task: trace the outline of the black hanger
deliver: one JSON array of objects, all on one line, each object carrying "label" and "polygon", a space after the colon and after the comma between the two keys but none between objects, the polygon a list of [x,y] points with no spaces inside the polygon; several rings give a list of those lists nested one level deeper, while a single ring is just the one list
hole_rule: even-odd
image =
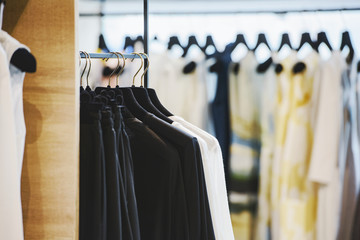
[{"label": "black hanger", "polygon": [[184,48],[181,44],[177,36],[172,36],[169,38],[168,47],[167,49],[170,50],[173,46],[177,45],[181,47],[183,50]]},{"label": "black hanger", "polygon": [[110,52],[105,42],[105,40],[103,34],[100,34],[99,37],[99,43],[98,48],[102,50],[100,51],[106,52],[106,53]]},{"label": "black hanger", "polygon": [[[144,118],[148,113],[146,110],[141,107],[135,98],[131,89],[131,88],[127,87],[123,88],[120,88],[117,81],[117,84],[115,88],[111,88],[109,84],[111,83],[109,83],[107,87],[98,87],[94,90],[97,94],[96,96],[102,103],[103,101],[104,103],[106,99],[106,104],[108,103],[109,99],[113,98],[114,101],[112,103],[115,101],[124,103],[125,105],[130,111],[133,115],[140,120],[143,120]],[[118,67],[113,71],[113,75],[116,71],[120,66],[120,60],[119,55],[124,56],[120,53],[114,53],[118,58],[119,62],[118,63]],[[117,79],[119,78],[118,77],[123,71],[125,65],[125,61],[123,61],[123,65],[117,75]],[[114,95],[111,93],[114,92]],[[125,59],[124,57],[123,60]]]},{"label": "black hanger", "polygon": [[155,90],[151,88],[147,88],[147,91],[151,101],[156,108],[166,116],[170,117],[174,115],[166,109],[161,103],[157,95]]},{"label": "black hanger", "polygon": [[206,50],[209,46],[213,46],[215,50],[215,54],[216,53],[218,52],[215,44],[213,39],[211,35],[208,35],[206,38],[206,40],[205,45],[200,49],[207,55],[209,54],[206,54]]},{"label": "black hanger", "polygon": [[300,42],[299,47],[295,50],[299,51],[307,42],[313,49],[317,48],[315,46],[315,42],[312,40],[309,32],[305,32],[303,33],[302,33]]},{"label": "black hanger", "polygon": [[194,35],[190,35],[192,36],[189,36],[188,40],[188,44],[187,45],[184,49],[184,53],[183,53],[182,57],[185,57],[187,55],[188,51],[192,45],[196,45],[197,46],[201,49],[201,47],[198,42],[195,36]]},{"label": "black hanger", "polygon": [[24,48],[18,48],[13,54],[10,61],[11,63],[23,72],[33,73],[36,72],[36,67],[37,65],[35,57],[27,50]]},{"label": "black hanger", "polygon": [[342,36],[340,48],[341,52],[345,47],[346,46],[348,46],[349,50],[349,54],[346,59],[347,62],[350,63],[352,62],[354,55],[354,50],[350,36],[349,32],[348,31],[344,31],[342,34]]},{"label": "black hanger", "polygon": [[258,65],[256,69],[256,70],[258,73],[262,73],[266,72],[273,63],[273,61],[272,57],[269,57],[265,62],[258,64]]},{"label": "black hanger", "polygon": [[270,45],[269,45],[265,35],[264,33],[259,33],[258,36],[257,43],[253,50],[253,51],[257,51],[256,50],[261,44],[265,44],[266,48],[267,47],[270,51],[271,49]]},{"label": "black hanger", "polygon": [[[141,87],[135,87],[135,84],[134,86],[136,76],[139,72],[141,69],[143,65],[143,59],[140,54],[136,53],[133,53],[140,57],[142,62],[141,66],[134,76],[133,79],[133,84],[131,88],[130,88],[138,103],[148,112],[153,114],[159,118],[171,124],[174,122],[166,116],[160,111],[155,107],[151,101],[147,91],[143,86],[141,82]],[[142,80],[149,66],[149,61],[148,62],[147,60],[148,64],[142,76],[141,78]],[[147,57],[148,58],[147,54],[141,53],[143,55]]]},{"label": "black hanger", "polygon": [[304,71],[306,68],[306,64],[303,62],[301,61],[299,62],[294,65],[292,70],[294,74],[300,73]]},{"label": "black hanger", "polygon": [[230,52],[233,52],[236,47],[240,44],[243,44],[249,51],[250,49],[250,48],[247,43],[245,39],[244,34],[237,34],[235,41],[232,43],[231,47]]},{"label": "black hanger", "polygon": [[129,36],[126,36],[125,39],[125,41],[123,49],[125,49],[131,46],[132,47],[134,47],[134,42],[136,41],[132,40],[133,39]]},{"label": "black hanger", "polygon": [[322,31],[323,32],[319,32],[317,36],[316,47],[316,51],[319,51],[319,45],[320,47],[321,43],[323,43],[328,47],[331,52],[333,49],[327,37],[326,33]]},{"label": "black hanger", "polygon": [[140,43],[144,44],[144,40],[142,35],[138,35],[136,39],[134,40],[134,44],[138,42],[142,42]]},{"label": "black hanger", "polygon": [[288,45],[290,49],[293,49],[289,36],[289,34],[287,33],[283,33],[281,38],[281,42],[279,48],[278,47],[278,52],[286,45]]},{"label": "black hanger", "polygon": [[360,59],[357,64],[357,72],[360,73]]}]

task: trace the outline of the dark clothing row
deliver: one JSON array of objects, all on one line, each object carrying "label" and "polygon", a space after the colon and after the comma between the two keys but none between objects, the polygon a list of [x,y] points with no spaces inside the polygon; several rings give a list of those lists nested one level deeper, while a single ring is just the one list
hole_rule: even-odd
[{"label": "dark clothing row", "polygon": [[230,126],[230,114],[229,99],[228,95],[229,91],[229,68],[231,61],[232,44],[228,44],[225,48],[223,52],[218,52],[213,55],[214,59],[216,59],[216,63],[210,67],[210,72],[213,72],[217,74],[217,85],[216,90],[215,97],[211,105],[211,111],[214,123],[215,133],[220,145],[223,157],[224,164],[225,176],[227,188],[229,190],[231,189],[230,182],[230,166],[229,162],[230,158],[231,131]]},{"label": "dark clothing row", "polygon": [[[81,90],[80,148],[80,239],[89,240],[93,239],[154,240],[210,240],[215,239],[208,199],[200,150],[198,140],[154,115],[136,106],[125,96],[120,88],[114,89],[106,88],[97,93],[88,90]],[[126,91],[127,96],[133,92]]]}]

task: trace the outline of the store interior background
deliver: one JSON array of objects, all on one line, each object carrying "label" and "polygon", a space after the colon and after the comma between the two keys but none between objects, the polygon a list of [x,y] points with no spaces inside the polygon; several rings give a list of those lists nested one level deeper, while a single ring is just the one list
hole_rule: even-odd
[{"label": "store interior background", "polygon": [[[242,33],[251,49],[255,46],[259,33],[265,33],[267,39],[273,50],[277,50],[280,44],[282,33],[289,33],[290,39],[294,48],[298,47],[302,32],[309,32],[315,41],[317,32],[325,31],[332,47],[338,50],[341,42],[341,34],[348,30],[357,56],[360,50],[360,11],[304,11],[302,10],[355,8],[360,7],[359,1],[322,0],[307,1],[296,0],[278,1],[272,0],[264,1],[258,0],[248,1],[226,0],[197,1],[149,0],[149,45],[150,60],[153,53],[157,53],[161,47],[166,48],[170,37],[177,36],[183,46],[186,46],[190,35],[194,35],[201,46],[205,44],[206,36],[211,35],[218,51],[222,51],[226,45],[234,41],[237,34]],[[123,51],[125,37],[129,36],[133,38],[143,34],[143,1],[139,0],[133,1],[111,0],[104,1],[90,0],[79,0],[79,11],[80,15],[78,27],[79,37],[79,49],[88,52],[98,52],[99,35],[102,34],[110,51]],[[272,53],[262,45],[256,52],[256,57],[259,62],[265,61]],[[233,61],[238,61],[245,55],[248,50],[240,46],[231,56]],[[322,46],[319,53],[323,59],[330,57],[331,53],[326,47]],[[120,86],[130,86],[131,78],[124,79],[120,77]],[[93,69],[97,69],[101,65],[99,60],[93,60]],[[243,216],[243,223],[248,226],[251,216]],[[116,65],[117,60],[112,58],[112,66]],[[151,87],[151,66],[150,68],[149,86]],[[91,74],[91,79],[99,76],[94,74],[95,70]],[[243,237],[249,234],[242,232]],[[286,49],[282,54],[287,55]],[[155,36],[157,39],[154,44]],[[162,103],[166,106],[166,102]]]}]

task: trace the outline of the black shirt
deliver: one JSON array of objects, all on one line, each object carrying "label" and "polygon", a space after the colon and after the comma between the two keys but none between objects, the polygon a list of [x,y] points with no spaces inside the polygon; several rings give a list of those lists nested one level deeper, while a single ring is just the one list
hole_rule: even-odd
[{"label": "black shirt", "polygon": [[189,225],[190,239],[197,240],[208,240],[215,239],[206,191],[206,187],[204,179],[204,175],[202,166],[202,162],[199,144],[196,138],[191,136],[160,119],[151,114],[147,114],[143,119],[143,122],[147,125],[157,134],[162,138],[170,142],[176,149],[179,153],[183,177],[183,181],[187,206],[187,210],[189,221]]},{"label": "black shirt", "polygon": [[188,219],[184,189],[182,181],[182,175],[179,156],[175,148],[168,142],[163,140],[148,127],[140,121],[127,113],[125,119],[126,130],[129,136],[133,159],[134,169],[135,189],[137,198],[141,235],[141,239],[148,240],[184,240],[189,239]]},{"label": "black shirt", "polygon": [[105,163],[105,159],[103,143],[103,135],[100,121],[101,119],[100,109],[102,105],[83,103],[82,102],[80,110],[80,198],[79,231],[79,240],[91,240],[106,239],[106,223],[107,219],[106,210],[106,186]]}]

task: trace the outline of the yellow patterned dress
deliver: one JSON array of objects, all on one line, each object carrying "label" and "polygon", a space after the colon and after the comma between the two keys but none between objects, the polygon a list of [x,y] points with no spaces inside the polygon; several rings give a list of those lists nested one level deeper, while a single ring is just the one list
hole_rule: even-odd
[{"label": "yellow patterned dress", "polygon": [[276,209],[278,218],[278,228],[276,234],[279,234],[273,239],[284,240],[314,240],[315,236],[317,192],[316,185],[308,179],[308,171],[310,163],[312,142],[313,140],[313,130],[311,124],[311,104],[313,81],[316,68],[317,69],[319,57],[317,53],[313,51],[304,61],[306,69],[300,73],[294,74],[290,77],[291,84],[290,105],[286,126],[285,141],[283,147],[283,151],[280,162],[280,174],[278,177],[278,208]]},{"label": "yellow patterned dress", "polygon": [[[270,191],[270,196],[266,195],[270,206],[270,217],[265,218],[263,217],[258,219],[258,225],[263,225],[265,224],[270,225],[270,228],[272,239],[279,240],[280,220],[279,211],[280,201],[279,203],[280,193],[279,189],[280,185],[281,168],[281,163],[285,142],[287,122],[288,122],[291,101],[293,89],[293,82],[291,81],[292,75],[292,66],[297,62],[296,52],[292,52],[280,63],[283,69],[276,77],[277,84],[277,88],[275,114],[275,145],[273,150],[273,154],[271,166],[270,176],[268,176],[270,182],[268,186],[269,190],[263,190],[262,192]],[[259,240],[264,240],[264,234],[260,228],[257,229]]]}]

